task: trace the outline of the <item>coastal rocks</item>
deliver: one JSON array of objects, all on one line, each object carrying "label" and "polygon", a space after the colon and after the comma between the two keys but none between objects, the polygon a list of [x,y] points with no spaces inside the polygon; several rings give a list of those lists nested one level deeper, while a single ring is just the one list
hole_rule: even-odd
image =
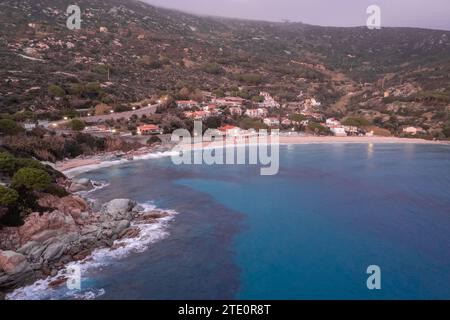
[{"label": "coastal rocks", "polygon": [[22,272],[25,270],[31,268],[23,255],[13,251],[0,251],[0,269],[2,270],[8,274],[14,274]]},{"label": "coastal rocks", "polygon": [[101,219],[103,221],[115,221],[126,220],[130,221],[133,217],[133,208],[136,207],[136,202],[129,199],[116,199],[104,204],[101,209],[101,214],[102,212]]},{"label": "coastal rocks", "polygon": [[67,248],[65,244],[60,242],[56,242],[51,244],[46,248],[44,253],[42,257],[43,257],[44,261],[52,261],[57,259],[61,257],[66,250]]},{"label": "coastal rocks", "polygon": [[154,211],[147,212],[140,215],[136,218],[136,221],[144,222],[148,223],[152,223],[159,219],[163,218],[168,216],[169,214],[166,212],[156,210],[152,210]]},{"label": "coastal rocks", "polygon": [[61,212],[55,210],[55,211],[45,213],[41,215],[38,213],[31,213],[25,220],[25,224],[18,228],[18,233],[21,239],[21,245],[31,240],[42,242],[61,233],[66,233],[74,231],[78,229],[74,219],[70,214]]},{"label": "coastal rocks", "polygon": [[42,194],[39,200],[39,205],[52,210],[42,214],[36,213],[28,214],[22,226],[0,229],[0,242],[4,251],[0,251],[0,291],[12,289],[27,284],[32,281],[41,278],[54,275],[69,262],[84,260],[96,249],[107,248],[114,250],[128,245],[128,241],[115,241],[119,240],[136,238],[140,236],[143,225],[156,223],[158,219],[166,217],[169,213],[159,210],[145,211],[144,207],[129,199],[116,199],[104,204],[99,213],[93,213],[87,202],[80,197],[73,195],[61,198],[52,195]]},{"label": "coastal rocks", "polygon": [[75,214],[79,215],[83,212],[87,212],[89,210],[89,206],[85,200],[79,196],[73,195],[68,196],[61,198],[55,196],[50,194],[46,194],[40,198],[38,202],[41,207],[54,209],[64,213]]},{"label": "coastal rocks", "polygon": [[30,265],[27,261],[25,256],[16,252],[12,251],[0,251],[0,289],[5,288],[9,288],[16,287],[25,281],[32,281],[34,278],[34,274],[32,269]]},{"label": "coastal rocks", "polygon": [[69,192],[74,192],[72,193],[83,191],[88,191],[93,189],[94,187],[92,182],[91,181],[91,180],[84,178],[81,179],[73,180],[70,185],[68,189]]},{"label": "coastal rocks", "polygon": [[113,233],[116,234],[120,234],[123,230],[127,229],[130,225],[130,221],[126,220],[121,220],[123,221],[119,221],[119,222],[116,226]]}]

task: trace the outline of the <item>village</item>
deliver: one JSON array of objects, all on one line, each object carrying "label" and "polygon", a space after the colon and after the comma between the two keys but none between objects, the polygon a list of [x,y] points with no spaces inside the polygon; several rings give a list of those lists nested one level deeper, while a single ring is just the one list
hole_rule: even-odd
[{"label": "village", "polygon": [[[26,122],[22,125],[28,132],[39,126],[49,129],[61,134],[67,134],[75,131],[79,131],[100,137],[117,136],[146,143],[151,135],[163,138],[172,133],[163,127],[158,119],[164,118],[164,114],[177,116],[186,123],[197,121],[202,121],[207,129],[216,129],[216,134],[231,135],[236,136],[249,134],[262,129],[268,130],[277,129],[280,135],[333,135],[338,137],[355,136],[374,136],[374,130],[367,130],[367,125],[350,118],[344,119],[326,118],[322,112],[323,104],[314,97],[307,98],[300,94],[298,103],[279,104],[269,92],[261,91],[257,99],[248,100],[238,96],[229,96],[217,97],[209,92],[201,92],[201,101],[193,100],[175,100],[166,96],[160,98],[132,104],[122,112],[102,103],[97,105],[92,109],[86,109],[76,110],[76,113],[57,121],[41,120],[34,122]],[[423,129],[418,127],[406,126],[402,129],[404,134],[413,136],[422,133]]]}]

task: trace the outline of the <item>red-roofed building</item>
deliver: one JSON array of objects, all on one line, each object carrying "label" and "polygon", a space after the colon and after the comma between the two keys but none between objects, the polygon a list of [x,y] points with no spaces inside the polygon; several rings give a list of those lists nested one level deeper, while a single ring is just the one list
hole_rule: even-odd
[{"label": "red-roofed building", "polygon": [[147,135],[162,134],[162,130],[159,127],[159,126],[151,124],[145,124],[147,125],[142,125],[137,128],[137,133],[140,135]]}]

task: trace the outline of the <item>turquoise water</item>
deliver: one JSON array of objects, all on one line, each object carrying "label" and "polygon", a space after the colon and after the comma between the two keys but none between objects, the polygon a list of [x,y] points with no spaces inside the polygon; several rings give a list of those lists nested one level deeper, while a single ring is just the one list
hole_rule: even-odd
[{"label": "turquoise water", "polygon": [[[133,162],[84,174],[96,180],[107,180],[111,185],[91,195],[100,201],[121,197],[133,198],[140,202],[153,200],[156,206],[177,210],[179,214],[166,230],[170,234],[162,241],[152,244],[146,252],[131,255],[89,275],[89,285],[106,289],[103,298],[160,299],[450,299],[450,148],[446,146],[422,145],[329,145],[282,146],[280,172],[275,176],[260,176],[257,166],[174,166],[168,158]],[[381,269],[381,290],[368,290],[366,268],[377,264]]]}]

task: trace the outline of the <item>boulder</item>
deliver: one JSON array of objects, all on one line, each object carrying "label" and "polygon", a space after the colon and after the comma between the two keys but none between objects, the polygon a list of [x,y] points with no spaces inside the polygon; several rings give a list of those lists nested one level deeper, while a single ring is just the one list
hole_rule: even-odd
[{"label": "boulder", "polygon": [[24,255],[13,251],[0,251],[0,270],[4,271],[6,274],[11,275],[27,272],[31,270],[31,268]]},{"label": "boulder", "polygon": [[52,261],[56,260],[61,257],[66,250],[67,248],[65,244],[61,242],[54,242],[48,246],[43,254],[43,259],[46,261]]},{"label": "boulder", "polygon": [[102,212],[101,219],[104,221],[108,221],[132,220],[132,209],[136,206],[135,202],[129,199],[116,199],[104,204],[101,209],[101,214]]},{"label": "boulder", "polygon": [[73,192],[88,191],[93,189],[93,185],[91,181],[89,179],[83,178],[81,179],[73,180],[69,187],[69,192]]},{"label": "boulder", "polygon": [[128,228],[130,225],[130,221],[126,220],[121,220],[116,226],[113,233],[115,234],[119,234],[120,233],[124,230]]},{"label": "boulder", "polygon": [[62,233],[66,233],[79,230],[74,220],[70,214],[54,210],[56,211],[45,213],[41,215],[38,213],[33,213],[26,217],[25,222],[17,231],[21,239],[21,244],[24,244],[30,240],[43,242],[50,238]]}]

